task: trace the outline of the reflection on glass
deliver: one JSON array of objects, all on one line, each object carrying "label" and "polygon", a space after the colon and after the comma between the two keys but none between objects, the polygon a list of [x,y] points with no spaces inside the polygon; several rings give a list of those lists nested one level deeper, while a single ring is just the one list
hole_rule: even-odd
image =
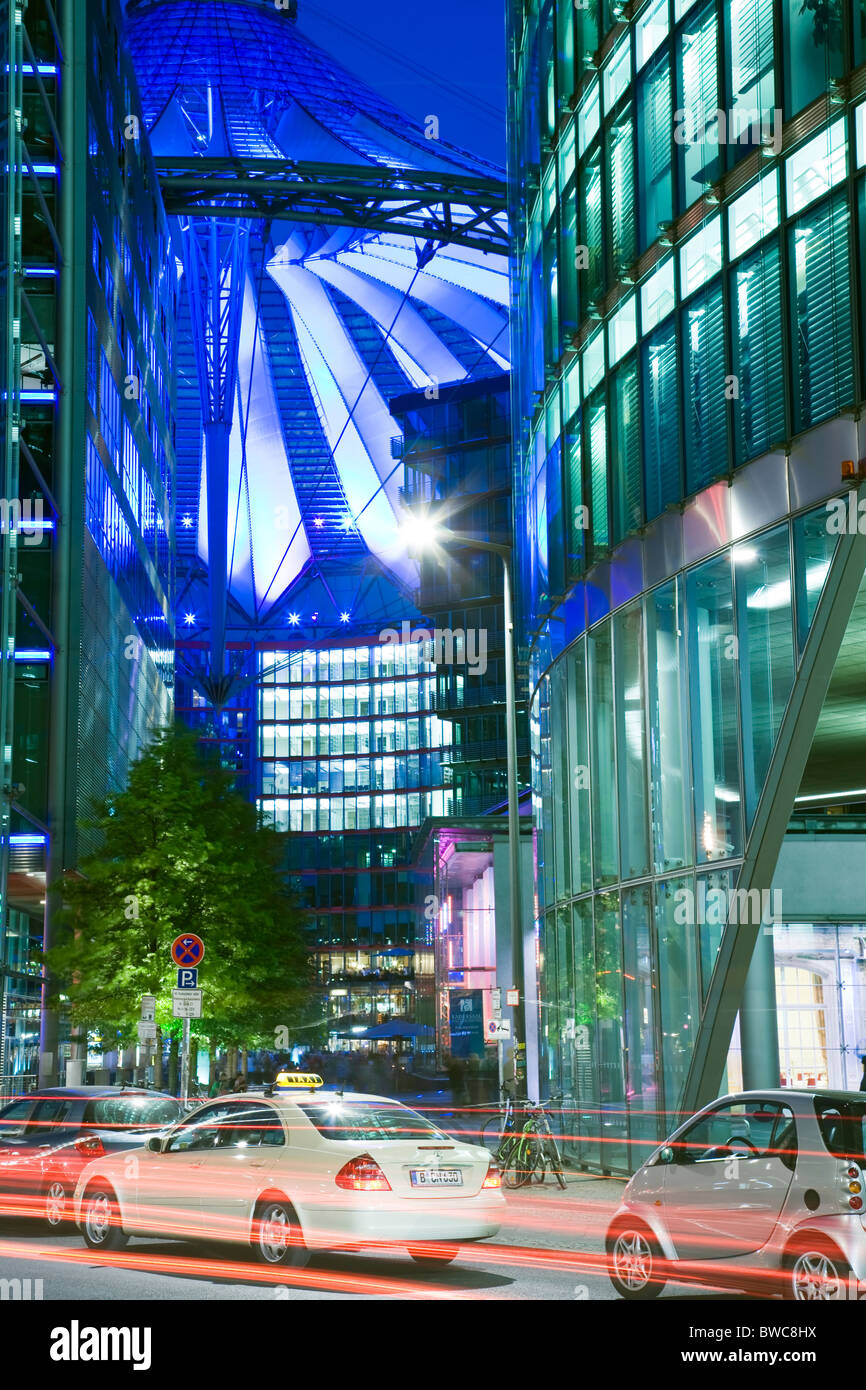
[{"label": "reflection on glass", "polygon": [[699,931],[702,996],[705,1000],[728,915],[731,891],[734,885],[734,871],[727,869],[715,871],[697,876],[696,901],[696,918]]},{"label": "reflection on glass", "polygon": [[823,506],[795,519],[793,525],[798,650],[802,653],[838,539],[836,535],[827,530],[828,512]]},{"label": "reflection on glass", "polygon": [[606,893],[595,896],[595,951],[597,1058],[600,1108],[600,1138],[603,1167],[623,1169],[627,1164],[627,1137],[622,948],[622,934],[618,893]]},{"label": "reflection on glass", "polygon": [[614,709],[611,634],[610,623],[604,623],[590,635],[591,724],[592,738],[591,794],[592,803],[594,876],[597,886],[615,882],[618,877],[618,850],[614,747]]},{"label": "reflection on glass", "polygon": [[590,764],[587,716],[586,659],[586,641],[582,638],[566,657],[568,693],[567,712],[567,731],[569,766],[571,774],[570,807],[569,821],[571,837],[571,890],[575,895],[592,887],[590,812]]},{"label": "reflection on glass", "polygon": [[626,1074],[631,1146],[630,1166],[635,1169],[644,1161],[659,1138],[659,1099],[657,1075],[655,1000],[652,971],[651,922],[651,893],[648,886],[626,890],[623,894],[623,952],[625,1043]]},{"label": "reflection on glass", "polygon": [[617,753],[621,878],[628,879],[647,874],[649,867],[649,848],[646,813],[647,793],[643,681],[643,617],[641,604],[637,603],[617,614],[614,621],[617,704]]},{"label": "reflection on glass", "polygon": [[738,750],[738,709],[737,688],[738,642],[734,627],[733,599],[730,555],[693,569],[687,577],[687,605],[689,616],[689,674],[692,756],[697,858],[701,862],[731,858],[742,853],[741,789]]},{"label": "reflection on glass", "polygon": [[676,1111],[687,1075],[698,1022],[698,980],[695,924],[684,919],[695,915],[687,912],[688,898],[683,896],[683,889],[690,895],[694,890],[694,879],[690,877],[659,882],[656,891],[656,928],[658,947],[658,974],[662,1040],[662,1065],[667,1129],[672,1128],[677,1121]]},{"label": "reflection on glass", "polygon": [[651,801],[654,872],[661,873],[683,867],[693,861],[690,809],[688,805],[689,770],[688,763],[688,713],[686,700],[684,615],[682,609],[682,581],[676,580],[657,588],[647,598],[647,631]]},{"label": "reflection on glass", "polygon": [[747,824],[751,825],[793,682],[794,666],[792,605],[788,526],[781,526],[749,543],[734,548],[738,618],[742,735]]}]

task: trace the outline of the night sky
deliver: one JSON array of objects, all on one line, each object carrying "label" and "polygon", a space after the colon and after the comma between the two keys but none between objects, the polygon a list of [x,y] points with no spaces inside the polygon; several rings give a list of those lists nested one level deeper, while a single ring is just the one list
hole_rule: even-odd
[{"label": "night sky", "polygon": [[[421,121],[430,114],[439,116],[441,137],[503,166],[505,162],[505,0],[365,0],[298,0],[298,25],[303,32],[396,105]],[[440,78],[465,92],[469,99],[437,85]],[[402,64],[405,60],[429,71],[429,79]],[[356,35],[362,30],[371,43]]]}]

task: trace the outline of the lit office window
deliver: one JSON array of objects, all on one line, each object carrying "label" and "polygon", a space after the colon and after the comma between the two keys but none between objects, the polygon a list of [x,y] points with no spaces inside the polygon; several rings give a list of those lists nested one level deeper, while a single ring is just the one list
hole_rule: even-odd
[{"label": "lit office window", "polygon": [[685,243],[680,251],[681,295],[686,297],[702,286],[720,270],[722,261],[721,232],[721,220],[719,216],[715,216],[703,225],[700,230]]},{"label": "lit office window", "polygon": [[862,103],[855,111],[856,135],[856,152],[857,168],[862,167],[866,161],[866,103]]},{"label": "lit office window", "polygon": [[614,542],[618,541],[642,524],[643,519],[638,400],[638,376],[636,362],[633,358],[614,375],[611,396],[612,437],[612,472],[614,519]]},{"label": "lit office window", "polygon": [[608,185],[611,211],[610,240],[611,269],[614,279],[620,279],[634,259],[636,244],[635,232],[633,122],[629,115],[614,123],[609,132],[607,140],[608,162]]},{"label": "lit office window", "polygon": [[580,176],[581,189],[579,203],[582,213],[582,232],[581,239],[586,248],[587,268],[582,271],[585,302],[592,300],[602,289],[604,277],[603,266],[603,256],[601,166],[600,153],[597,149],[586,162]]},{"label": "lit office window", "polygon": [[811,210],[791,227],[789,245],[790,287],[795,380],[794,385],[795,430],[803,429],[840,411],[853,397],[853,361],[848,239],[849,208],[841,196],[825,205]]},{"label": "lit office window", "polygon": [[651,67],[641,81],[638,90],[638,145],[640,152],[638,202],[639,226],[639,250],[643,250],[658,238],[660,226],[671,220],[673,211],[672,146],[672,104],[670,63],[666,52]]},{"label": "lit office window", "polygon": [[607,417],[603,390],[589,404],[587,415],[588,423],[592,533],[594,545],[599,548],[606,548],[610,543],[609,529],[607,485],[608,476],[607,461]]},{"label": "lit office window", "polygon": [[578,108],[578,154],[581,158],[598,132],[600,123],[600,103],[598,81],[593,81],[581,102]]},{"label": "lit office window", "polygon": [[668,9],[668,0],[651,0],[635,21],[636,43],[636,66],[639,72],[666,36],[669,28]]},{"label": "lit office window", "polygon": [[636,321],[636,301],[633,293],[621,305],[611,317],[608,323],[608,356],[610,367],[614,366],[635,345],[637,336]]},{"label": "lit office window", "polygon": [[844,119],[840,119],[802,147],[787,159],[785,167],[786,171],[787,208],[789,215],[800,211],[809,204],[825,194],[847,176],[847,146]]},{"label": "lit office window", "polygon": [[730,204],[728,211],[729,249],[732,259],[744,253],[779,225],[778,172],[774,171],[757,181],[740,197]]},{"label": "lit office window", "polygon": [[730,301],[732,350],[732,364],[737,393],[733,401],[736,463],[740,463],[763,452],[784,435],[784,382],[782,344],[780,258],[778,244],[775,240],[740,262],[732,274]]},{"label": "lit office window", "polygon": [[648,520],[660,515],[669,504],[678,500],[681,494],[680,435],[679,422],[679,384],[675,320],[671,318],[645,341],[642,350],[642,416],[644,435],[646,510]]},{"label": "lit office window", "polygon": [[673,257],[669,257],[647,279],[641,288],[641,328],[644,335],[655,327],[675,308],[674,275]]},{"label": "lit office window", "polygon": [[730,0],[730,82],[731,103],[728,113],[727,141],[747,145],[760,143],[762,133],[775,134],[775,125],[772,115],[775,102],[773,54],[773,0]]},{"label": "lit office window", "polygon": [[718,283],[697,295],[683,311],[681,323],[683,363],[684,435],[685,443],[686,491],[690,493],[698,491],[727,470],[724,329],[722,286]]},{"label": "lit office window", "polygon": [[564,446],[567,522],[566,528],[567,542],[567,558],[566,562],[568,578],[573,579],[581,572],[585,559],[586,535],[582,474],[582,463],[580,429],[580,419],[577,417],[573,427],[565,437]]},{"label": "lit office window", "polygon": [[830,3],[817,3],[809,5],[791,0],[781,5],[784,54],[785,102],[786,119],[796,114],[810,103],[826,93],[831,79],[841,73],[843,65],[843,40],[841,12],[844,7]]},{"label": "lit office window", "polygon": [[604,104],[605,114],[610,112],[627,89],[631,78],[631,51],[629,35],[626,35],[618,44],[610,60],[605,66],[603,73]]},{"label": "lit office window", "polygon": [[600,327],[586,345],[583,354],[583,373],[584,395],[589,394],[603,377],[605,364],[604,339],[604,331]]},{"label": "lit office window", "polygon": [[681,30],[678,43],[678,108],[675,112],[675,142],[679,148],[680,170],[680,206],[685,209],[694,202],[718,176],[720,168],[718,118],[719,100],[717,62],[717,18],[714,6],[710,6],[692,17]]}]

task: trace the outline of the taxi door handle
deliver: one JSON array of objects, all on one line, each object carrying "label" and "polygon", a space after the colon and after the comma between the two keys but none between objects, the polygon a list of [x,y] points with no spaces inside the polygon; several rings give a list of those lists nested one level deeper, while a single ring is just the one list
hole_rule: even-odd
[{"label": "taxi door handle", "polygon": [[266,1166],[265,1160],[259,1160],[257,1161],[250,1161],[249,1166],[255,1168],[260,1168]]}]

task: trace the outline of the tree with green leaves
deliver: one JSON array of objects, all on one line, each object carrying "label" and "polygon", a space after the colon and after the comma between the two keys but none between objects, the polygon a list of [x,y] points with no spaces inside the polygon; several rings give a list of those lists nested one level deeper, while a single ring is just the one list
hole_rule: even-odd
[{"label": "tree with green leaves", "polygon": [[175,937],[193,931],[206,942],[199,983],[203,990],[203,1019],[192,1022],[192,1032],[218,1045],[238,1047],[274,1046],[275,1030],[314,1022],[313,977],[301,911],[281,872],[281,842],[276,832],[259,824],[255,807],[235,789],[235,775],[202,751],[195,734],[179,725],[159,731],[131,770],[127,787],[97,806],[93,826],[103,842],[100,851],[81,863],[80,875],[63,881],[63,939],[46,956],[47,965],[73,1024],[135,1040],[142,995],[156,996],[156,1021],[166,1033],[179,1034],[182,1025],[172,1018],[171,991],[177,976],[168,951]]}]

